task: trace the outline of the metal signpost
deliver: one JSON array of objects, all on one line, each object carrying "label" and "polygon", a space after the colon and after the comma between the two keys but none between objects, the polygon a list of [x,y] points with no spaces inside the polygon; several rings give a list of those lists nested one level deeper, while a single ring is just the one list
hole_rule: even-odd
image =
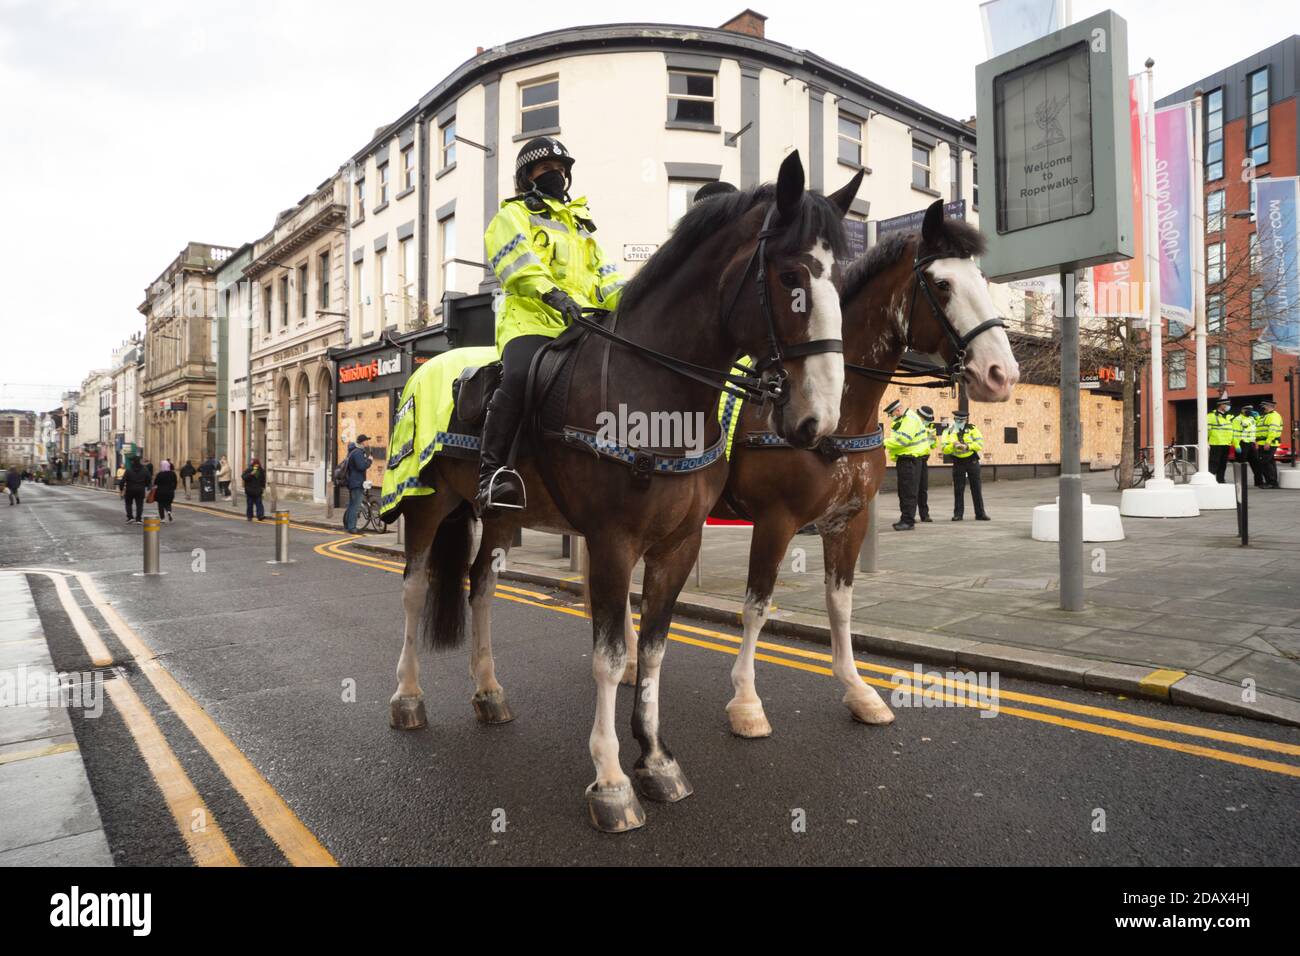
[{"label": "metal signpost", "polygon": [[1082,481],[1080,459],[1078,322],[1073,303],[1066,300],[1067,277],[1089,266],[1130,258],[1133,252],[1132,167],[1128,138],[1127,30],[1125,21],[1112,11],[1106,11],[980,64],[977,68],[978,157],[981,170],[993,170],[993,223],[983,229],[989,247],[980,264],[990,281],[1004,281],[1057,272],[1061,280],[1061,320],[1059,546],[1061,608],[1082,611]]}]

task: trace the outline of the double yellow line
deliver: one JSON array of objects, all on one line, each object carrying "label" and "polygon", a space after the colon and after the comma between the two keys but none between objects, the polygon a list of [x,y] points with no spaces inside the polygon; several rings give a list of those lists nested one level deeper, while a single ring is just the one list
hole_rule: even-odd
[{"label": "double yellow line", "polygon": [[[5,568],[20,573],[41,574],[54,579],[59,596],[91,660],[97,667],[112,666],[112,656],[67,587],[67,578],[73,578],[157,692],[201,744],[248,807],[259,824],[293,866],[337,866],[336,861],[260,773],[198,703],[179,684],[144,641],[103,596],[91,578],[82,572],[41,568]],[[147,707],[125,678],[105,682],[109,696],[116,706],[152,774],[195,863],[202,866],[241,866],[215,817],[189,777]]]},{"label": "double yellow line", "polygon": [[[985,709],[1032,721],[1292,777],[1300,779],[1300,766],[1283,762],[1125,729],[1130,727],[1156,731],[1290,757],[1300,757],[1300,745],[1224,731],[1011,690],[989,692],[997,705],[970,700],[967,684],[948,678],[927,682],[925,687],[912,687],[912,673],[865,661],[854,661],[866,683],[885,689],[905,688],[951,705]],[[756,660],[823,676],[833,676],[829,653],[768,641],[759,641],[757,647],[770,653],[756,653]],[[742,637],[674,621],[669,637],[677,643],[737,656]],[[358,537],[346,537],[318,545],[314,550],[323,556],[390,573],[403,573],[403,563],[345,550]],[[584,610],[556,602],[546,594],[498,584],[496,597],[585,619]],[[1077,719],[1081,716],[1124,726],[1119,727]],[[1040,710],[1009,705],[1005,702],[1030,705]],[[952,695],[935,687],[959,692]]]}]

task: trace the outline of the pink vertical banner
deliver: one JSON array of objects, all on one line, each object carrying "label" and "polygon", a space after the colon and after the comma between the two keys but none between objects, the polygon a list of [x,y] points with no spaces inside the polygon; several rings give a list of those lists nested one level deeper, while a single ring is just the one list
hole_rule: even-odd
[{"label": "pink vertical banner", "polygon": [[1097,266],[1093,270],[1094,314],[1103,316],[1144,318],[1147,312],[1144,287],[1145,277],[1145,253],[1143,229],[1144,212],[1142,172],[1142,152],[1144,136],[1138,75],[1130,77],[1129,129],[1133,176],[1131,187],[1131,199],[1134,215],[1133,258]]},{"label": "pink vertical banner", "polygon": [[1157,210],[1156,239],[1160,269],[1161,313],[1163,319],[1189,324],[1193,321],[1193,283],[1192,268],[1193,158],[1191,105],[1183,103],[1156,111],[1156,154],[1155,187]]}]

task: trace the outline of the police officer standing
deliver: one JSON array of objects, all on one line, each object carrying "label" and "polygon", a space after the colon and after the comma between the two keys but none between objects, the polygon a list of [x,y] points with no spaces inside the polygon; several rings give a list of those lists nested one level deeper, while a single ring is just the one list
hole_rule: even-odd
[{"label": "police officer standing", "polygon": [[926,441],[923,449],[918,449],[917,453],[920,457],[920,462],[917,499],[917,507],[920,520],[926,523],[932,522],[928,502],[928,472],[929,456],[938,443],[933,408],[923,405],[918,408],[917,413],[924,425]]},{"label": "police officer standing", "polygon": [[1254,471],[1258,484],[1258,466],[1256,454],[1257,429],[1255,423],[1255,409],[1250,405],[1244,405],[1233,421],[1234,439],[1237,449],[1237,459],[1243,471],[1243,479],[1248,463]]},{"label": "police officer standing", "polygon": [[894,531],[914,530],[922,460],[928,455],[927,446],[929,441],[923,421],[917,413],[901,408],[901,401],[895,400],[884,408],[885,414],[891,418],[891,432],[884,444],[891,460],[895,462],[897,487],[900,505],[900,520],[892,525]]},{"label": "police officer standing", "polygon": [[1216,401],[1215,409],[1207,413],[1207,427],[1209,451],[1209,469],[1215,476],[1218,483],[1224,483],[1229,455],[1229,449],[1234,443],[1234,418],[1230,410],[1230,400],[1226,395]]},{"label": "police officer standing", "polygon": [[942,453],[953,458],[954,513],[952,521],[962,521],[964,516],[964,494],[966,485],[969,481],[976,520],[983,521],[991,520],[985,510],[982,494],[979,452],[984,448],[984,437],[977,427],[968,422],[968,412],[958,411],[954,413],[954,422],[945,432],[942,439]]},{"label": "police officer standing", "polygon": [[1264,482],[1261,487],[1277,489],[1279,485],[1275,453],[1280,444],[1283,428],[1281,415],[1276,411],[1276,402],[1271,399],[1264,399],[1261,403],[1263,413],[1257,421],[1257,460]]}]

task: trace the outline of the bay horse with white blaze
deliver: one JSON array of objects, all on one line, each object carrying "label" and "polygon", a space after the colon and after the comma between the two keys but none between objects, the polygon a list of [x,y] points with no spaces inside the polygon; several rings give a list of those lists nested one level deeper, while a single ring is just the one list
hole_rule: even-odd
[{"label": "bay horse with white blaze", "polygon": [[405,730],[426,724],[418,676],[417,633],[437,648],[456,646],[463,637],[466,604],[461,581],[469,569],[475,713],[482,722],[500,722],[512,718],[492,662],[489,607],[501,560],[519,526],[584,535],[592,554],[591,603],[596,712],[589,743],[597,778],[586,790],[591,822],[600,830],[618,832],[644,825],[644,812],[621,765],[614,722],[617,687],[626,667],[626,637],[633,633],[626,603],[632,568],[644,556],[647,571],[637,652],[644,679],[633,708],[632,728],[642,750],[633,775],[646,798],[671,801],[690,795],[691,786],[661,736],[658,703],[659,675],[674,604],[698,552],[702,524],[726,480],[726,465],[683,466],[684,456],[637,455],[638,470],[574,437],[576,429],[591,429],[601,411],[705,417],[717,435],[715,410],[722,378],[740,354],[767,355],[762,390],[781,397],[764,413],[775,431],[796,447],[813,447],[835,429],[844,380],[836,257],[845,247],[841,220],[856,194],[862,174],[828,198],[804,191],[804,171],[796,152],[783,161],[777,182],[700,204],[687,212],[666,242],[624,289],[613,329],[629,346],[590,332],[570,345],[572,376],[563,411],[564,431],[534,434],[542,450],[520,464],[529,493],[526,510],[485,516],[479,549],[470,566],[477,469],[474,461],[434,456],[420,477],[436,491],[405,504],[407,566],[402,591],[407,624],[389,723]]},{"label": "bay horse with white blaze", "polygon": [[[868,506],[877,493],[885,471],[885,454],[878,442],[865,441],[877,432],[880,399],[906,348],[943,357],[946,373],[963,381],[972,400],[999,403],[1009,399],[1020,372],[982,276],[972,259],[983,252],[983,240],[975,227],[943,218],[941,201],[928,208],[920,233],[891,236],[853,263],[844,276],[841,300],[845,343],[846,383],[836,435],[817,450],[803,450],[772,442],[758,410],[746,404],[738,424],[726,488],[712,515],[753,521],[743,625],[743,644],[732,670],[734,694],[726,709],[733,734],[749,738],[769,736],[772,730],[755,687],[755,654],[782,561],[798,528],[814,523],[823,544],[827,612],[832,636],[832,671],[845,688],[843,702],[856,720],[870,724],[892,723],[893,715],[878,693],[861,679],[853,657],[850,632],[854,570],[868,524]],[[635,684],[637,663],[631,651],[623,683]]]}]

